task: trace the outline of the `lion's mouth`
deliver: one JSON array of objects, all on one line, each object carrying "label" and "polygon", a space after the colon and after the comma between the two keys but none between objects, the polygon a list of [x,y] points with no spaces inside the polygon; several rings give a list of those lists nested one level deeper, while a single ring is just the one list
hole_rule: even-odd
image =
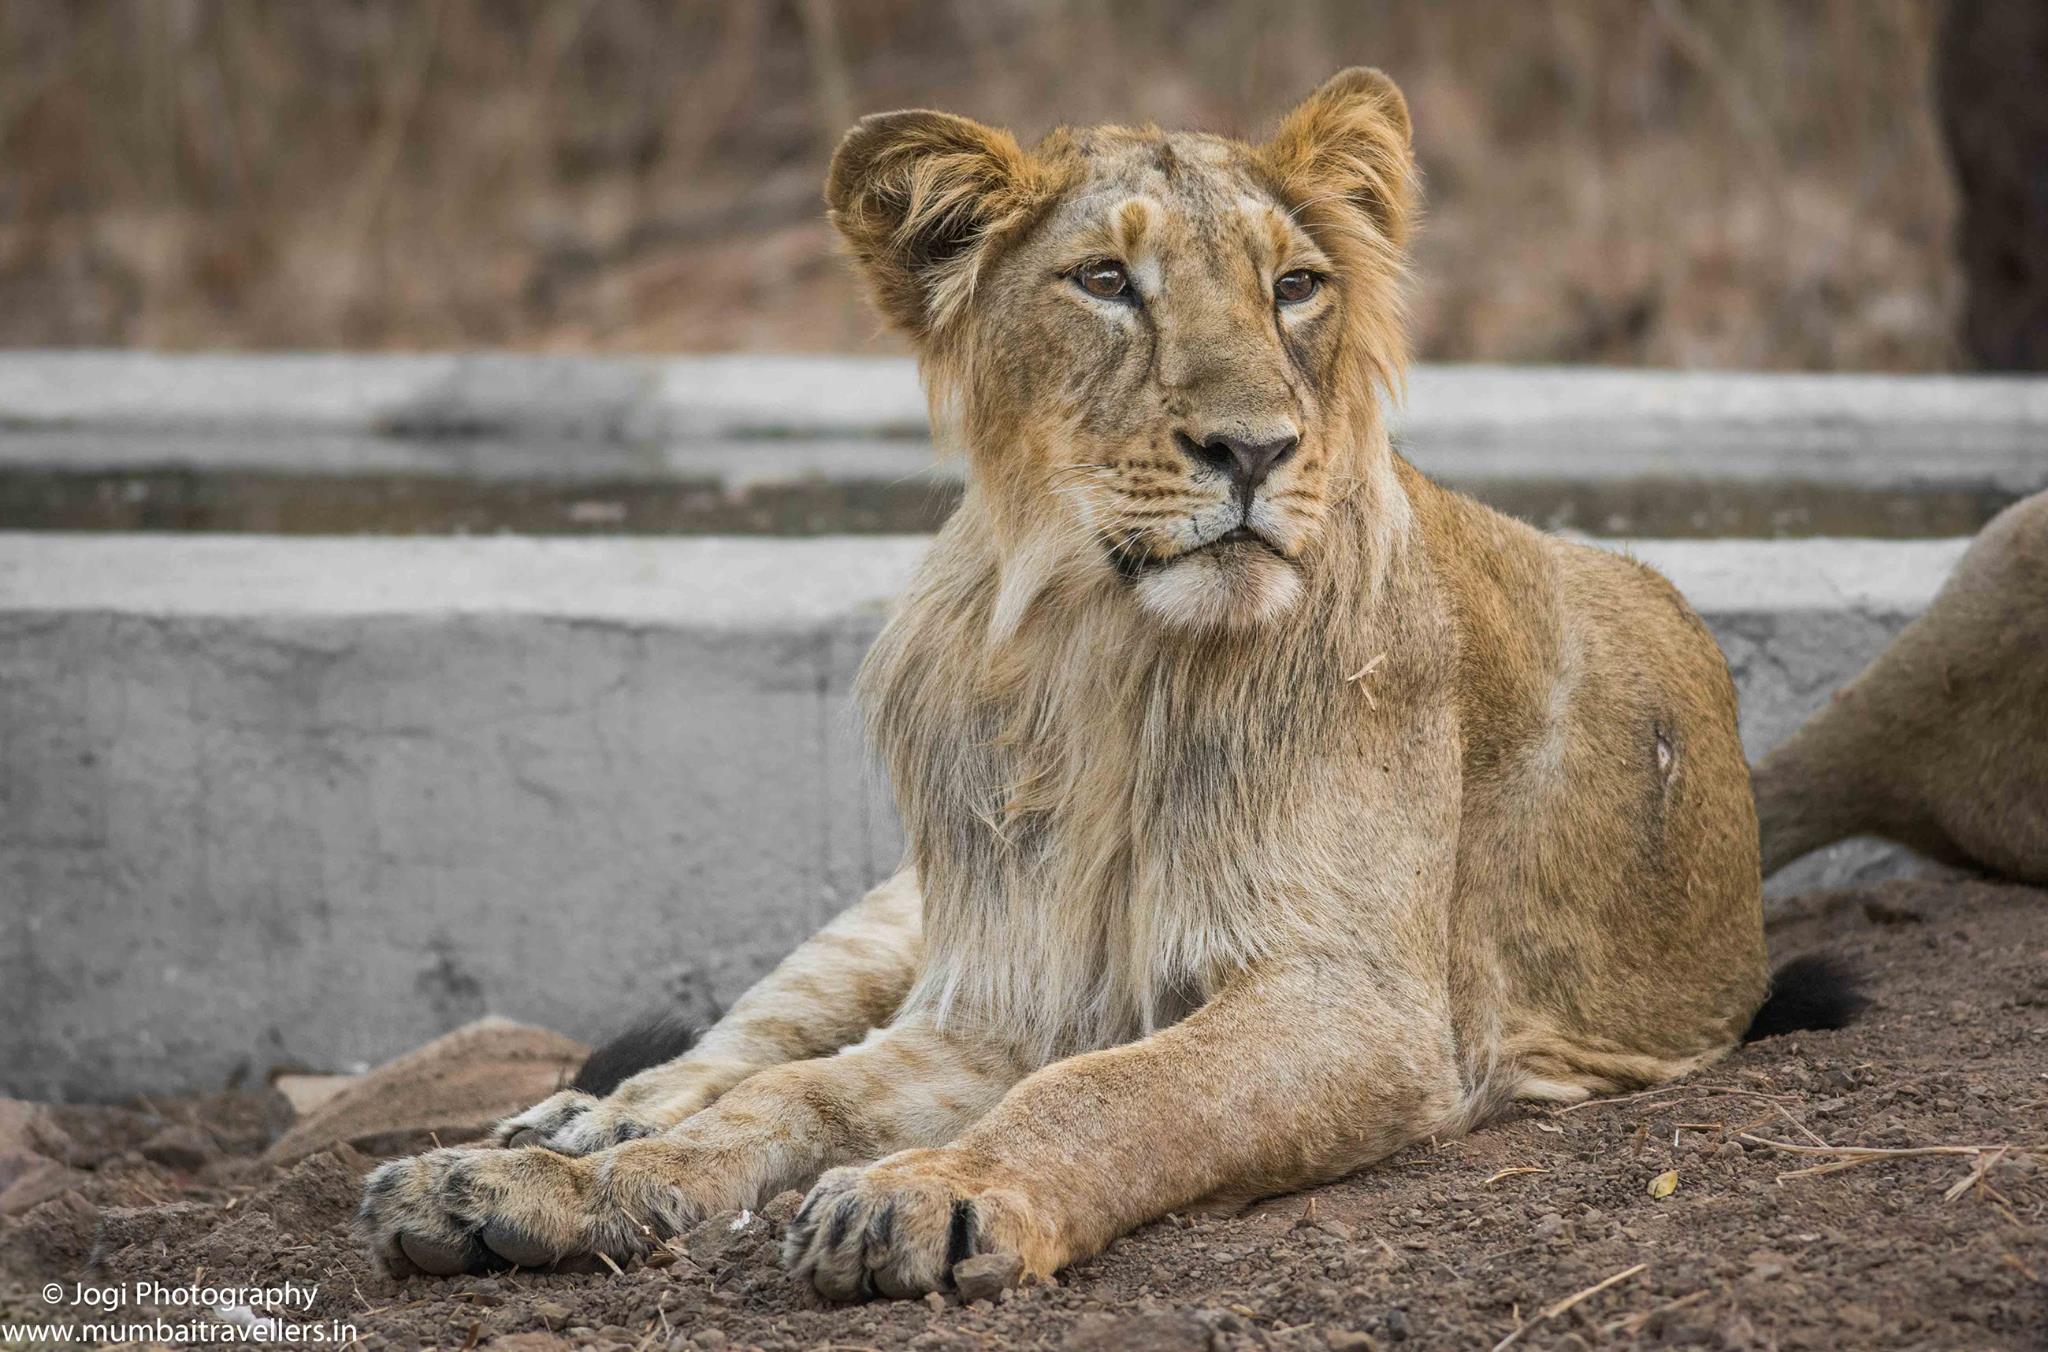
[{"label": "lion's mouth", "polygon": [[1128,582],[1190,558],[1228,554],[1247,549],[1256,549],[1270,554],[1284,562],[1291,562],[1283,550],[1259,531],[1245,524],[1239,524],[1215,538],[1185,550],[1167,554],[1141,553],[1128,549],[1109,549],[1111,559],[1119,574]]},{"label": "lion's mouth", "polygon": [[1188,552],[1212,551],[1222,547],[1243,543],[1255,544],[1275,553],[1279,553],[1277,547],[1262,534],[1248,526],[1240,524],[1213,540]]}]

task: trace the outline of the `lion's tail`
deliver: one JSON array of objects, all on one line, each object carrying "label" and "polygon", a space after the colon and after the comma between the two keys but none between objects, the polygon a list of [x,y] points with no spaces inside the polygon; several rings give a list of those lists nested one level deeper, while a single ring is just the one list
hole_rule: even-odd
[{"label": "lion's tail", "polygon": [[1800,1030],[1843,1028],[1870,1003],[1860,990],[1858,974],[1846,961],[1832,955],[1815,954],[1794,958],[1780,965],[1773,976],[1767,1000],[1757,1011],[1742,1039],[1747,1042]]},{"label": "lion's tail", "polygon": [[678,1014],[661,1014],[644,1019],[602,1044],[585,1061],[568,1087],[599,1097],[610,1095],[624,1079],[641,1071],[662,1065],[690,1051],[702,1031],[694,1022]]}]

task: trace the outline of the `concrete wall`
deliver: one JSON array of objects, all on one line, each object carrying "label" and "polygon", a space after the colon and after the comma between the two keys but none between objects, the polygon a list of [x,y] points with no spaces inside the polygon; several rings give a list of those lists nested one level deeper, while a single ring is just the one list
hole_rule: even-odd
[{"label": "concrete wall", "polygon": [[[807,540],[279,540],[257,537],[0,535],[0,1093],[98,1097],[202,1087],[283,1065],[328,1069],[379,1060],[487,1011],[596,1036],[644,1006],[709,1014],[896,859],[892,812],[862,753],[847,701],[850,676],[924,542],[894,537]],[[1736,671],[1751,754],[1781,738],[1923,607],[1962,549],[1961,542],[1641,543],[1634,551],[1672,576],[1708,619]],[[1804,874],[1870,866],[1852,853]]]},{"label": "concrete wall", "polygon": [[[281,457],[292,449],[274,434],[602,443],[854,438],[924,440],[927,412],[909,359],[825,356],[559,357],[508,354],[179,356],[124,352],[0,353],[0,427],[14,433],[270,433]],[[1861,483],[1966,471],[2025,488],[2039,487],[2048,414],[2048,380],[2027,377],[1814,375],[1426,365],[1413,370],[1392,426],[1418,456],[1470,455],[1449,468],[1470,472],[1630,475],[1651,471],[1777,477],[1791,471]]]}]

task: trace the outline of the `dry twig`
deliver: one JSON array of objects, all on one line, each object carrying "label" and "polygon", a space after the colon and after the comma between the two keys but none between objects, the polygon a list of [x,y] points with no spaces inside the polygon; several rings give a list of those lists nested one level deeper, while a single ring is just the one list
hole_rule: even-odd
[{"label": "dry twig", "polygon": [[1954,1202],[1982,1182],[1985,1176],[2007,1153],[2007,1148],[2002,1146],[1980,1155],[1971,1171],[1963,1178],[1943,1193],[1944,1202]]},{"label": "dry twig", "polygon": [[1717,1087],[1709,1088],[1688,1084],[1672,1084],[1623,1096],[1590,1098],[1580,1102],[1553,1109],[1551,1116],[1562,1116],[1589,1108],[1614,1106],[1683,1091],[1691,1091],[1696,1097],[1704,1099],[1720,1096],[1738,1096],[1780,1103],[1792,1096],[1730,1087]]},{"label": "dry twig", "polygon": [[[1970,1156],[1980,1161],[1988,1154],[1996,1158],[2010,1152],[2033,1154],[2048,1153],[2039,1147],[2016,1147],[2008,1143],[1991,1145],[1942,1145],[1911,1147],[1839,1146],[1814,1146],[1776,1140],[1743,1132],[1740,1139],[1790,1153],[1833,1157],[1826,1163],[1778,1174],[1777,1181],[1826,1174],[1882,1160],[1937,1156]],[[1969,1183],[1981,1182],[1981,1168]],[[1958,1188],[1954,1195],[1959,1196],[1968,1188]]]},{"label": "dry twig", "polygon": [[1593,1296],[1644,1271],[1648,1263],[1639,1263],[1614,1274],[1545,1308],[1532,1318],[1524,1321],[1493,1347],[1492,1352],[1500,1352],[1514,1343],[1526,1332],[1536,1325],[1556,1318]]}]

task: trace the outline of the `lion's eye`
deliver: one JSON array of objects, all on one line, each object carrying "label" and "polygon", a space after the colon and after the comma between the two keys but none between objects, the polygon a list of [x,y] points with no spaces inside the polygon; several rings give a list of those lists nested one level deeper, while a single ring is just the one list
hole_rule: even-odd
[{"label": "lion's eye", "polygon": [[1320,289],[1321,279],[1317,274],[1306,269],[1297,269],[1281,275],[1274,283],[1274,295],[1281,304],[1295,304],[1309,299]]},{"label": "lion's eye", "polygon": [[1130,299],[1133,295],[1129,274],[1122,264],[1108,260],[1097,260],[1084,265],[1075,274],[1076,283],[1091,295],[1106,299]]}]

